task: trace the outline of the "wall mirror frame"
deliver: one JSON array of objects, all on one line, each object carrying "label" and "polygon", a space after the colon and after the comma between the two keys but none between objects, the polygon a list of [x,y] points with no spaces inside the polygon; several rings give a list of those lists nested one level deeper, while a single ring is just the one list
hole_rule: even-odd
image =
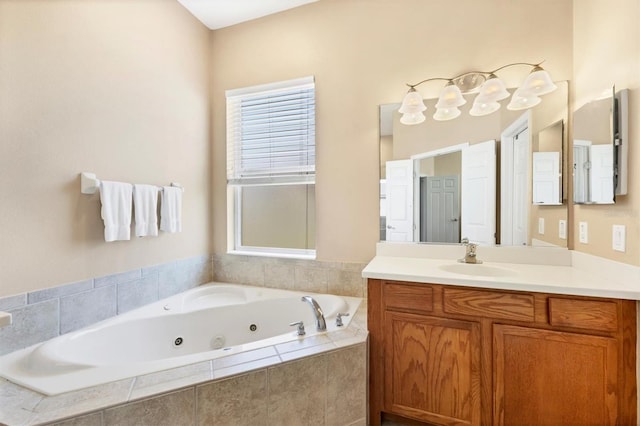
[{"label": "wall mirror frame", "polygon": [[573,142],[572,146],[573,156],[573,204],[615,204],[616,196],[627,194],[627,155],[629,142],[628,133],[628,89],[616,91],[614,86],[607,95],[588,102],[576,110],[573,115]]},{"label": "wall mirror frame", "polygon": [[[456,119],[444,122],[434,120],[429,117],[421,124],[410,126],[400,124],[399,103],[380,105],[380,240],[422,243],[459,243],[462,237],[484,245],[530,245],[566,247],[567,211],[567,139],[568,81],[556,82],[558,90],[545,96],[539,105],[526,111],[510,111],[504,108],[491,115],[480,117],[468,115],[471,102],[461,108],[462,114]],[[538,173],[534,184],[534,157],[540,160]],[[433,112],[436,99],[425,99],[425,104]],[[404,220],[403,228],[398,228],[398,217]]]}]

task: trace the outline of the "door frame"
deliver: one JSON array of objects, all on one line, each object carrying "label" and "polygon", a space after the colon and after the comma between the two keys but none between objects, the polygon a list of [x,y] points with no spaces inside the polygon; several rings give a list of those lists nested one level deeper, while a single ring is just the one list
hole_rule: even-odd
[{"label": "door frame", "polygon": [[[588,204],[591,198],[589,180],[590,182],[589,169],[589,165],[585,171],[584,164],[590,162],[590,149],[592,142],[588,140],[578,139],[574,139],[572,149],[573,169],[572,167],[573,183],[573,201],[577,204]],[[582,199],[576,196],[576,191],[581,191]],[[579,160],[583,160],[580,165],[576,162]]]}]

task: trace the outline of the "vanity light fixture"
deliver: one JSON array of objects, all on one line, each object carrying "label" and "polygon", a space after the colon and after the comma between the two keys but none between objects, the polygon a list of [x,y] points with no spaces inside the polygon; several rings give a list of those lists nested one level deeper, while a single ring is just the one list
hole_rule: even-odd
[{"label": "vanity light fixture", "polygon": [[[440,93],[433,118],[439,121],[451,120],[459,116],[462,112],[457,108],[467,103],[462,94],[479,92],[478,93],[469,112],[471,116],[482,116],[490,114],[498,110],[502,104],[498,102],[512,96],[506,109],[513,110],[521,110],[533,107],[541,102],[540,96],[550,93],[557,89],[548,72],[538,64],[517,62],[505,65],[490,71],[470,71],[451,78],[445,78],[439,77],[426,79],[415,84],[406,84],[410,88],[403,101],[399,111],[403,114],[400,120],[401,124],[412,125],[422,123],[426,119],[424,112],[427,108],[420,93],[415,89],[418,85],[431,81],[448,81]],[[524,82],[511,96],[503,82],[497,77],[496,72],[506,68],[520,65],[533,67]]]}]

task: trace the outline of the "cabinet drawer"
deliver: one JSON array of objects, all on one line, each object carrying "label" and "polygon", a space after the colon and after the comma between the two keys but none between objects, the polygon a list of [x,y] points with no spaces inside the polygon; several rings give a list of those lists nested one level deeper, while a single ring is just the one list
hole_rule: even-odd
[{"label": "cabinet drawer", "polygon": [[383,301],[385,308],[394,308],[404,310],[427,312],[433,311],[433,290],[431,286],[427,285],[415,285],[392,283],[385,283],[383,289]]},{"label": "cabinet drawer", "polygon": [[454,314],[460,314],[477,316],[481,317],[522,321],[534,321],[534,299],[532,295],[486,291],[444,288],[444,312]]},{"label": "cabinet drawer", "polygon": [[611,332],[616,331],[618,327],[617,314],[617,304],[614,302],[566,299],[562,298],[549,298],[549,321],[552,326],[560,326]]}]

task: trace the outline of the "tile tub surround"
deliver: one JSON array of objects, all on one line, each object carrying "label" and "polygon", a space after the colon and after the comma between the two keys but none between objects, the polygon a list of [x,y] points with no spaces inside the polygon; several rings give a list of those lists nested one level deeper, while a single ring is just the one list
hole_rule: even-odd
[{"label": "tile tub surround", "polygon": [[329,262],[323,261],[265,257],[229,254],[213,255],[213,280],[221,282],[259,286],[289,290],[314,292],[356,297],[366,297],[366,282],[361,273],[367,263]]},{"label": "tile tub surround", "polygon": [[210,281],[212,277],[212,264],[210,256],[199,256],[153,266],[72,283],[22,294],[0,298],[0,311],[11,313],[13,317],[13,324],[0,328],[0,356],[75,330],[138,307],[181,292]]},{"label": "tile tub surround", "polygon": [[366,425],[367,358],[366,303],[362,303],[356,314],[346,329],[199,363],[54,396],[47,397],[0,378],[0,422],[11,426],[42,424],[71,425],[224,425],[283,425],[314,424],[331,426],[340,425]]}]

